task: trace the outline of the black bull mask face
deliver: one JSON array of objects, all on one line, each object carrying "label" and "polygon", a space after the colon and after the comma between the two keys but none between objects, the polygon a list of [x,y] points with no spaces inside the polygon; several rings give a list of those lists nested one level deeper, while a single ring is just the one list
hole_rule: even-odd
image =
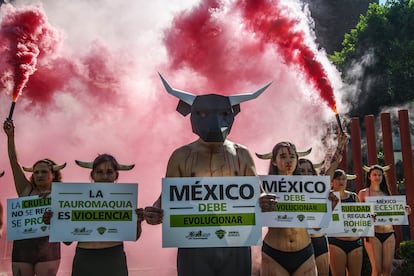
[{"label": "black bull mask face", "polygon": [[191,113],[191,117],[192,131],[200,137],[204,142],[224,142],[229,134],[234,121],[235,116],[240,112],[240,103],[257,97],[272,84],[270,83],[253,93],[249,94],[242,94],[231,96],[224,96],[215,94],[211,94],[196,96],[190,93],[179,90],[173,89],[164,78],[160,75],[167,92],[175,96],[180,99],[177,109],[178,112],[185,116]]}]

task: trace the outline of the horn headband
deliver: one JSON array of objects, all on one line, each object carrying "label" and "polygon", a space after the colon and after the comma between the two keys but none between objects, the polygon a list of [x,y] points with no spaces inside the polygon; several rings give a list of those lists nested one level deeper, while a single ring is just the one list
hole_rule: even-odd
[{"label": "horn headband", "polygon": [[[261,159],[271,159],[272,157],[272,152],[263,154],[256,153],[256,156]],[[304,157],[310,154],[312,150],[312,148],[309,148],[309,149],[303,152],[297,152],[299,158],[300,157]]]},{"label": "horn headband", "polygon": [[0,177],[1,177],[6,173],[4,171],[0,173]]},{"label": "horn headband", "polygon": [[[75,159],[75,163],[79,166],[83,168],[93,169],[93,162],[87,162],[76,160]],[[135,166],[135,164],[128,165],[118,164],[118,166],[117,170],[121,170],[126,171],[133,169]]]},{"label": "horn headband", "polygon": [[35,165],[39,163],[45,163],[51,166],[53,172],[59,171],[60,170],[66,167],[66,162],[62,164],[58,165],[52,165],[54,164],[50,161],[46,159],[45,159],[37,161],[32,167],[26,167],[22,166],[22,169],[27,172],[33,172],[34,168]]},{"label": "horn headband", "polygon": [[381,169],[385,172],[389,170],[391,167],[391,165],[382,166],[378,165],[374,165],[370,166],[363,165],[363,170],[367,173],[369,173],[369,171],[376,167],[377,168]]}]

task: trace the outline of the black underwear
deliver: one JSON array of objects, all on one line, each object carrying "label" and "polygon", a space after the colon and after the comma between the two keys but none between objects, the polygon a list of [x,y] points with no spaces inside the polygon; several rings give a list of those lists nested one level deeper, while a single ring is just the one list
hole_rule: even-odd
[{"label": "black underwear", "polygon": [[[383,243],[390,237],[395,234],[394,232],[380,233],[375,232],[375,237],[382,243]],[[368,237],[367,238],[368,240]]]},{"label": "black underwear", "polygon": [[316,258],[321,255],[329,252],[328,249],[328,243],[325,235],[320,237],[311,237],[311,240],[314,251],[315,258]]},{"label": "black underwear", "polygon": [[312,245],[311,243],[304,248],[298,251],[290,252],[281,251],[273,248],[267,245],[264,241],[262,247],[262,252],[266,253],[270,257],[279,264],[291,274],[297,270],[300,266],[314,254]]},{"label": "black underwear", "polygon": [[341,249],[347,254],[355,249],[362,247],[362,243],[361,239],[353,240],[355,241],[341,240],[334,237],[328,237],[329,244],[335,245]]}]

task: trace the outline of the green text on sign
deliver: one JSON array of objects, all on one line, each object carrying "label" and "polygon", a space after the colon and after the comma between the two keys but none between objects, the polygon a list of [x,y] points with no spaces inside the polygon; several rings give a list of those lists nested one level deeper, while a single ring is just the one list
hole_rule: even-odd
[{"label": "green text on sign", "polygon": [[170,227],[189,227],[212,226],[244,226],[255,225],[255,213],[242,213],[240,214],[215,214],[201,215],[197,214],[191,215],[170,215]]}]

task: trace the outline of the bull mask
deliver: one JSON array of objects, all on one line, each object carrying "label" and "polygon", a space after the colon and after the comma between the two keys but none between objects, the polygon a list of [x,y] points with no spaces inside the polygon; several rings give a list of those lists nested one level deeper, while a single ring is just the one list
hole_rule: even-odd
[{"label": "bull mask", "polygon": [[229,134],[234,121],[234,117],[240,112],[240,103],[246,101],[256,98],[268,88],[272,84],[269,83],[253,93],[240,94],[229,96],[224,96],[216,94],[210,94],[197,96],[190,93],[172,88],[166,80],[159,74],[165,88],[168,93],[176,97],[180,100],[176,110],[184,116],[191,114],[191,119],[192,131],[200,137],[204,142],[224,142]]}]

